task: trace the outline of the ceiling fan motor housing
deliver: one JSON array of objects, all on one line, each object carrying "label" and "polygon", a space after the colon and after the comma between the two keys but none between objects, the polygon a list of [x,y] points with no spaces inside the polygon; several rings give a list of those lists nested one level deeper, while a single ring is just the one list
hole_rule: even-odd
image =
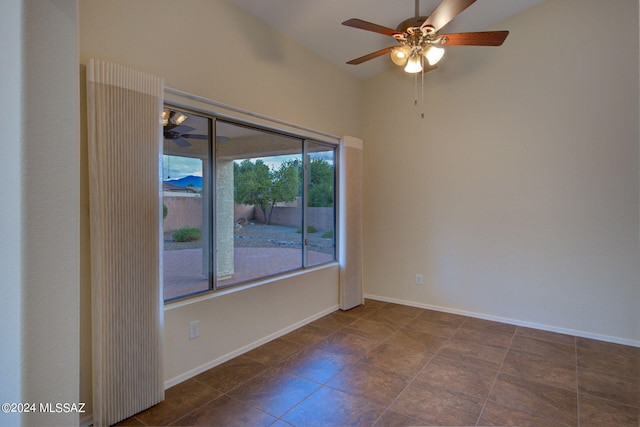
[{"label": "ceiling fan motor housing", "polygon": [[428,17],[426,16],[421,16],[417,17],[414,17],[407,19],[403,21],[397,26],[397,30],[401,32],[407,32],[408,29],[412,27],[419,27],[426,21]]}]

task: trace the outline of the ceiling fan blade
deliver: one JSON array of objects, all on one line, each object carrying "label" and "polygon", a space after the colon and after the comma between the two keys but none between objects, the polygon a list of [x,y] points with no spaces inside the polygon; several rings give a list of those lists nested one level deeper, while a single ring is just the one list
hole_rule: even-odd
[{"label": "ceiling fan blade", "polygon": [[183,125],[179,125],[171,128],[170,131],[178,134],[181,134],[195,130],[195,128],[189,126]]},{"label": "ceiling fan blade", "polygon": [[369,54],[352,60],[347,62],[347,64],[353,65],[357,65],[367,61],[383,55],[390,52],[392,48],[393,47],[388,47],[383,49]]},{"label": "ceiling fan blade", "polygon": [[374,32],[385,35],[389,36],[393,36],[397,34],[401,34],[399,31],[386,27],[359,19],[353,18],[343,22],[342,25]]},{"label": "ceiling fan blade", "polygon": [[187,147],[191,146],[191,143],[181,138],[178,138],[171,140],[179,146],[182,147]]},{"label": "ceiling fan blade", "polygon": [[440,4],[426,20],[421,26],[423,28],[428,27],[432,27],[434,31],[438,31],[450,22],[454,18],[477,0],[443,0]]},{"label": "ceiling fan blade", "polygon": [[446,46],[464,45],[471,46],[501,46],[508,35],[510,31],[491,31],[487,32],[473,32],[465,33],[443,34],[442,37],[442,44]]},{"label": "ceiling fan blade", "polygon": [[192,134],[182,134],[180,135],[184,138],[194,139],[205,140],[209,139],[207,135]]}]

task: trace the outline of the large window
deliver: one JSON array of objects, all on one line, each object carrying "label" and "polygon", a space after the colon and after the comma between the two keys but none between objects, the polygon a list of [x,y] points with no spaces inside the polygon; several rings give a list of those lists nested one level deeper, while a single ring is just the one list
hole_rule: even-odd
[{"label": "large window", "polygon": [[164,131],[163,176],[164,230],[164,297],[165,301],[249,282],[329,262],[335,261],[335,213],[336,147],[332,144],[220,119],[200,113],[180,110],[167,106]]}]

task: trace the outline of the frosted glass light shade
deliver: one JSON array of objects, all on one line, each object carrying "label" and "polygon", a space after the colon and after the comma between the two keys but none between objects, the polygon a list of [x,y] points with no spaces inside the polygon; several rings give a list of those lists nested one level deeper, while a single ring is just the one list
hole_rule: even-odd
[{"label": "frosted glass light shade", "polygon": [[421,71],[422,71],[422,66],[421,59],[420,55],[416,54],[413,54],[408,60],[405,68],[404,69],[405,72],[410,73],[417,73]]},{"label": "frosted glass light shade", "polygon": [[430,65],[434,65],[438,63],[445,53],[445,49],[437,46],[429,45],[425,50],[424,54],[427,60]]},{"label": "frosted glass light shade", "polygon": [[396,65],[401,66],[405,66],[410,56],[411,52],[411,48],[407,45],[402,45],[404,46],[393,47],[390,52],[391,59]]},{"label": "frosted glass light shade", "polygon": [[184,114],[180,112],[175,112],[175,110],[171,116],[170,121],[175,124],[177,125],[181,125],[187,118],[188,117]]}]

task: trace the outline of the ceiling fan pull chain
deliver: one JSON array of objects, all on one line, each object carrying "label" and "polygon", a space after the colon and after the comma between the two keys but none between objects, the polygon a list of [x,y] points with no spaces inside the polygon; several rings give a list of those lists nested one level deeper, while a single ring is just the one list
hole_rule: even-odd
[{"label": "ceiling fan pull chain", "polygon": [[417,73],[415,73],[414,76],[414,106],[418,107],[418,92],[417,77]]},{"label": "ceiling fan pull chain", "polygon": [[421,73],[421,105],[422,109],[421,114],[421,118],[424,119],[424,73],[425,75],[424,67],[425,59],[424,61],[424,56],[421,56],[421,59],[423,71]]}]

